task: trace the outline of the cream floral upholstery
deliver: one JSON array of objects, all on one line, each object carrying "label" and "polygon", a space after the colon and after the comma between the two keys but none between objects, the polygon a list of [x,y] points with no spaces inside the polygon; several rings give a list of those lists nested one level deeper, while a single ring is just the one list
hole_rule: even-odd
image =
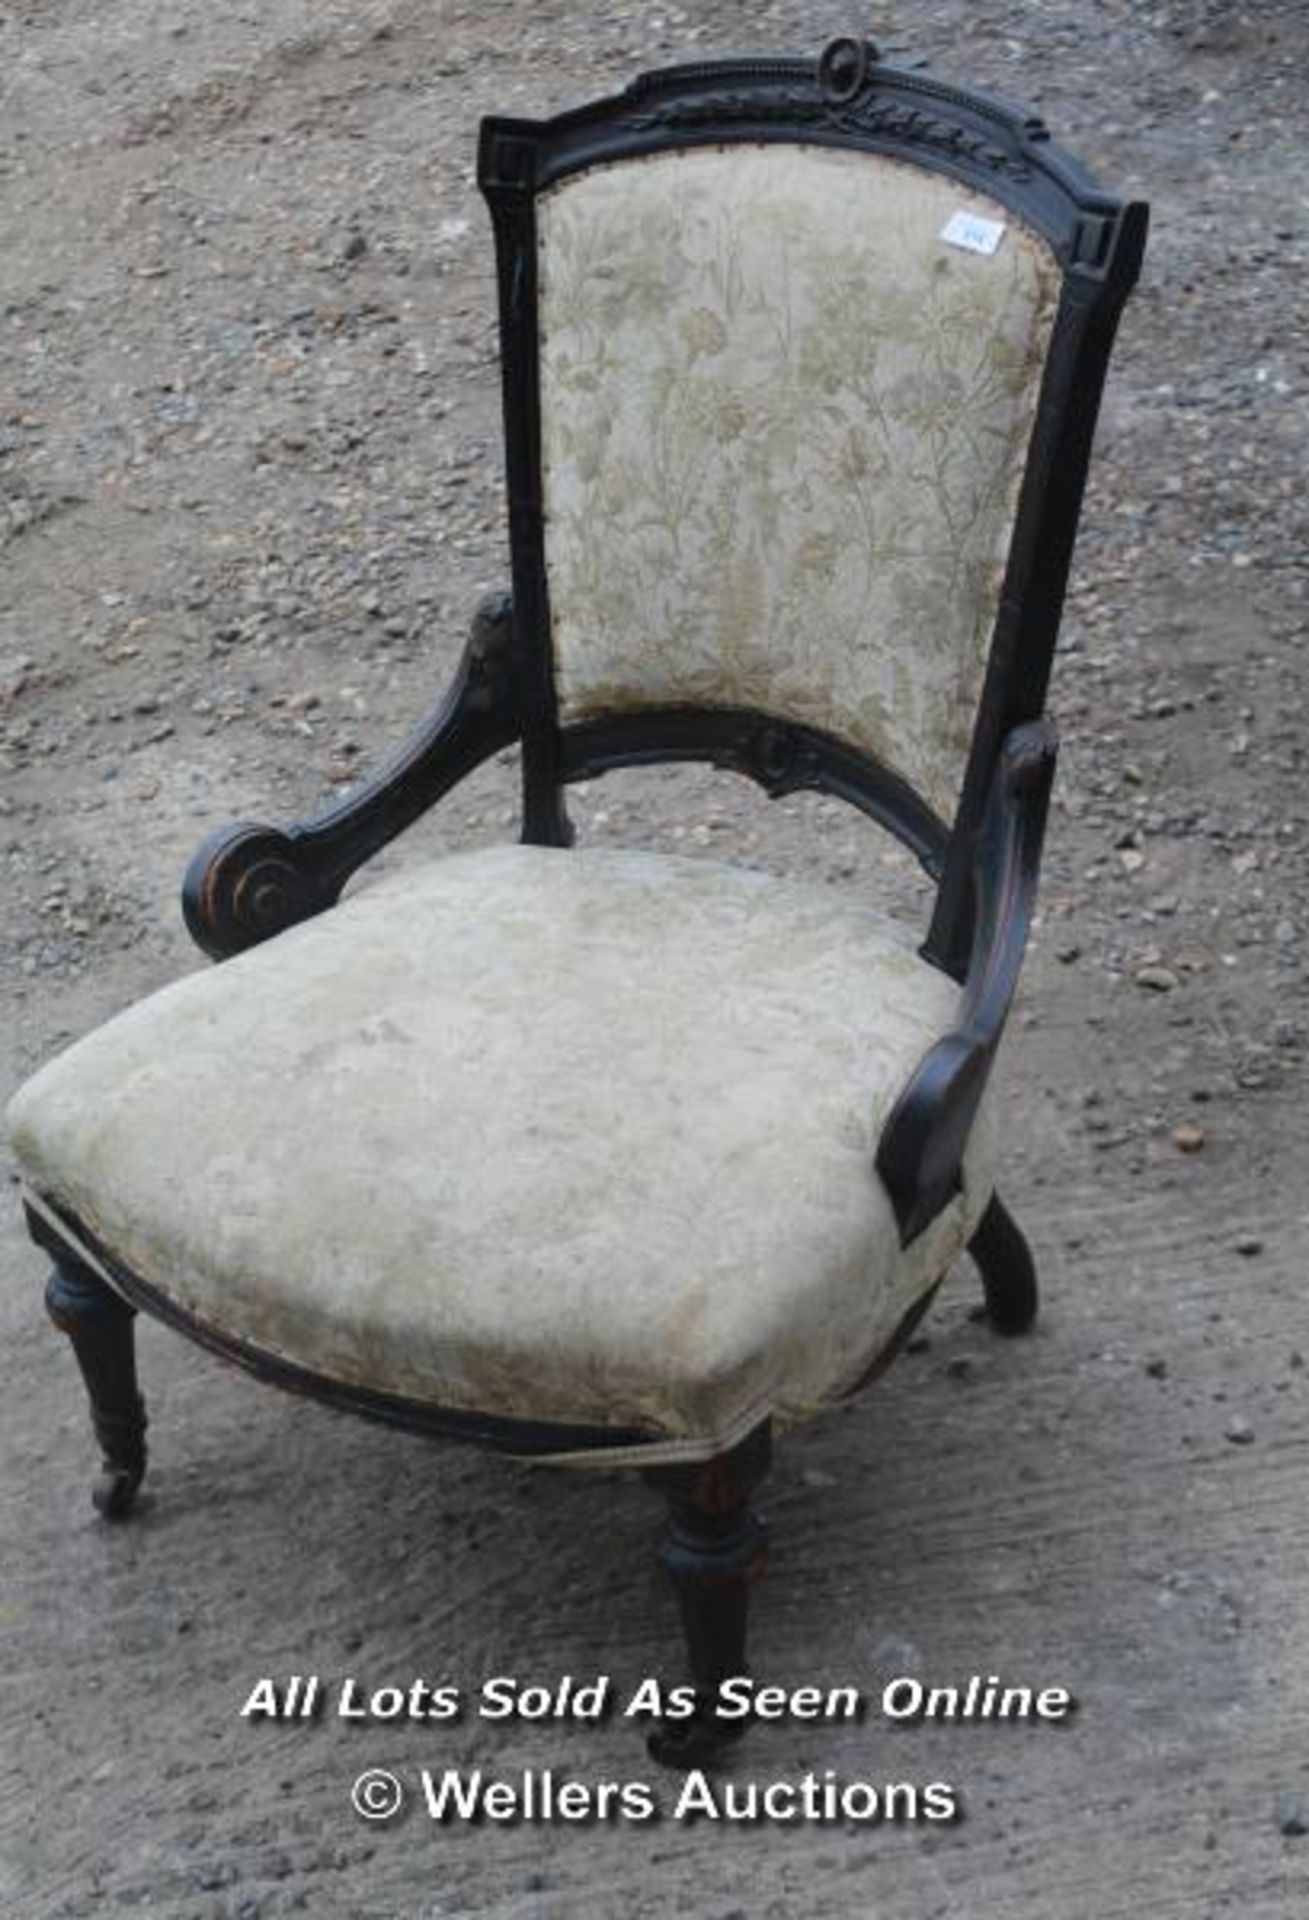
[{"label": "cream floral upholstery", "polygon": [[[1060,279],[1050,249],[1007,211],[943,176],[861,153],[790,144],[667,152],[573,175],[538,198],[542,459],[548,578],[561,715],[566,720],[658,704],[740,705],[815,725],[874,755],[907,779],[945,819],[952,818],[971,735]],[[990,256],[948,244],[941,231],[961,211],[1004,223]]]},{"label": "cream floral upholstery", "polygon": [[69,1211],[135,1275],[179,1304],[198,1321],[340,1381],[490,1414],[648,1429],[655,1446],[643,1459],[706,1458],[773,1412],[793,1419],[849,1388],[968,1238],[991,1192],[990,1128],[976,1128],[962,1192],[906,1253],[872,1161],[881,1123],[914,1063],[951,1022],[959,990],[916,956],[910,931],[835,892],[724,864],[651,854],[507,847],[447,858],[381,882],[264,947],[171,985],[63,1053],[27,1084],[10,1107],[11,1134],[33,1196]]}]

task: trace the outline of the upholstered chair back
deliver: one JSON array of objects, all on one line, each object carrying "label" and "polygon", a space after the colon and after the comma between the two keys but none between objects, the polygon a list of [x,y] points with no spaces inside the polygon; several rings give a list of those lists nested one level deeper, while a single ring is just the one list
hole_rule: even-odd
[{"label": "upholstered chair back", "polygon": [[942,174],[869,152],[784,142],[666,150],[574,171],[540,193],[536,210],[543,533],[558,707],[563,723],[665,706],[741,707],[820,728],[901,776],[948,824],[962,786],[1061,279],[1053,251],[1009,209]]}]

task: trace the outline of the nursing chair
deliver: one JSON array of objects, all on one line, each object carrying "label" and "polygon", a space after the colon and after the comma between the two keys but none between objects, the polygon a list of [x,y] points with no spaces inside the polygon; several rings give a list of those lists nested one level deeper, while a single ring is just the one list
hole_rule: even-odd
[{"label": "nursing chair", "polygon": [[[285,828],[241,823],[209,838],[185,875],[184,916],[214,966],[169,985],[60,1054],[17,1094],[9,1115],[32,1234],[54,1259],[47,1304],[79,1360],[104,1461],[96,1505],[115,1519],[131,1510],[147,1459],[132,1324],[142,1310],[266,1379],[398,1426],[575,1468],[635,1466],[667,1496],[662,1555],[680,1596],[698,1711],[659,1733],[660,1756],[685,1762],[714,1748],[716,1683],[745,1668],[746,1584],[764,1561],[764,1530],[750,1503],[775,1431],[845,1399],[887,1364],[963,1251],[973,1255],[996,1330],[1021,1333],[1037,1310],[1032,1260],[995,1187],[1002,1129],[987,1089],[1029,928],[1056,743],[1043,707],[1106,362],[1145,244],[1146,208],[1109,198],[1031,117],[841,39],[816,61],[762,58],[678,66],[552,120],[488,119],[479,165],[497,245],[512,588],[479,607],[451,691],[397,759],[326,814]],[[931,915],[915,927],[866,894],[717,859],[573,846],[565,790],[620,766],[699,760],[746,775],[772,796],[811,790],[847,801],[908,847],[934,883]],[[516,745],[522,759],[519,843],[428,859],[340,897],[356,871],[479,763]]]}]

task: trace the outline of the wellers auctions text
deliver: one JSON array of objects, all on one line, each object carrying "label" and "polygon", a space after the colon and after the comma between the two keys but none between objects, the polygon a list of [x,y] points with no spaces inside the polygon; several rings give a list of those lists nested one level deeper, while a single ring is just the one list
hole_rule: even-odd
[{"label": "wellers auctions text", "polygon": [[679,1822],[718,1821],[736,1824],[953,1822],[962,1812],[954,1787],[939,1781],[921,1786],[902,1780],[878,1785],[863,1779],[842,1780],[830,1769],[762,1782],[710,1776],[702,1769],[691,1769],[676,1787],[643,1779],[584,1781],[550,1769],[525,1771],[511,1779],[473,1771],[420,1769],[422,1797],[428,1817],[440,1824],[646,1822],[668,1817]]}]

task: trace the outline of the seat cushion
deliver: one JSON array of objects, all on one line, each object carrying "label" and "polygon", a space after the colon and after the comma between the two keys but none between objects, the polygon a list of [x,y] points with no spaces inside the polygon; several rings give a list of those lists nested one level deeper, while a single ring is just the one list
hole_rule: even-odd
[{"label": "seat cushion", "polygon": [[700,1458],[734,1441],[767,1412],[794,1419],[851,1388],[964,1243],[991,1192],[988,1127],[978,1122],[960,1195],[906,1253],[872,1161],[881,1123],[923,1050],[951,1023],[959,989],[917,957],[911,931],[837,892],[729,865],[655,854],[508,847],[452,856],[381,881],[259,949],[170,985],[57,1057],[21,1090],[10,1107],[11,1135],[32,1194],[73,1215],[119,1263],[205,1328],[347,1385],[483,1414],[641,1430],[651,1437],[646,1459]]}]

